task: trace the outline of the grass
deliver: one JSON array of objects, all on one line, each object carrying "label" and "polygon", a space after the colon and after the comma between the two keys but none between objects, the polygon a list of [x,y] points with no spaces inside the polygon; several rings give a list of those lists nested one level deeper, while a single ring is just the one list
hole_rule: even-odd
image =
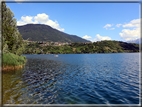
[{"label": "grass", "polygon": [[24,56],[14,55],[16,54],[10,53],[3,53],[2,58],[3,67],[4,66],[14,66],[23,65],[26,61],[26,57]]}]

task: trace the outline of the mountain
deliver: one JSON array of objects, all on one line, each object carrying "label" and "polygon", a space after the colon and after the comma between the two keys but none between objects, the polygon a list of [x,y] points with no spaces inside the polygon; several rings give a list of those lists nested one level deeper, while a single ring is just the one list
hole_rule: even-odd
[{"label": "mountain", "polygon": [[[140,44],[140,37],[139,39],[128,41],[126,42],[129,43],[133,43]],[[141,40],[142,42],[142,37]]]},{"label": "mountain", "polygon": [[88,42],[92,42],[90,41],[89,41],[75,35],[71,35],[57,30],[47,25],[39,24],[26,24],[28,25],[21,26],[17,26],[18,29],[24,40],[28,39],[29,37],[29,41],[43,41],[52,42],[50,41],[57,42],[70,42],[68,43],[77,42],[81,42],[79,43]]}]

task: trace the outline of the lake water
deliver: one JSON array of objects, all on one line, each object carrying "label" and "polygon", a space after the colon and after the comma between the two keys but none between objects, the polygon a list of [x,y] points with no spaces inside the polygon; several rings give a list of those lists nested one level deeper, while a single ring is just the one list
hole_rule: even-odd
[{"label": "lake water", "polygon": [[6,104],[139,104],[139,95],[140,71],[139,69],[140,65],[139,61],[140,53],[112,53],[110,54],[59,54],[58,57],[54,57],[54,55],[24,55],[28,59],[24,68],[20,70],[17,70],[9,72],[3,72],[3,103]]}]

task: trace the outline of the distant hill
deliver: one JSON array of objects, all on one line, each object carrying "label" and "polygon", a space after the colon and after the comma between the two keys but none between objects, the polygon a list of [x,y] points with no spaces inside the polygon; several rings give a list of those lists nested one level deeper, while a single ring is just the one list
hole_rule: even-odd
[{"label": "distant hill", "polygon": [[106,40],[105,41],[97,42],[92,43],[94,44],[94,46],[98,47],[97,50],[98,51],[102,53],[122,53],[125,52],[123,53],[128,52],[138,52],[139,50],[139,45],[135,43],[128,43],[120,41],[116,41]]},{"label": "distant hill", "polygon": [[72,43],[68,45],[56,46],[52,45],[48,45],[44,46],[39,44],[40,43],[31,43],[26,46],[26,49],[24,54],[67,54],[84,53],[126,53],[139,52],[139,44],[131,43],[129,43],[118,41],[104,40],[106,41],[100,41],[92,43]]},{"label": "distant hill", "polygon": [[79,43],[87,42],[91,42],[75,35],[66,34],[66,33],[59,31],[47,25],[39,24],[28,24],[26,25],[22,26],[18,26],[16,27],[20,30],[19,31],[23,38],[25,40],[29,38],[29,41],[43,41],[52,42],[50,41],[57,42],[70,42],[68,43],[76,42],[81,42]]},{"label": "distant hill", "polygon": [[[140,39],[136,39],[136,40],[127,41],[127,43],[133,43],[140,44]],[[142,42],[142,37],[141,40]]]}]

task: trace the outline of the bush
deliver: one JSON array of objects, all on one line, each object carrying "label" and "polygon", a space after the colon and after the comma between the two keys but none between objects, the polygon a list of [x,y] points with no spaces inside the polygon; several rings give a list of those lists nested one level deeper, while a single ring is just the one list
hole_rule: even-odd
[{"label": "bush", "polygon": [[26,57],[24,56],[14,55],[16,54],[10,53],[3,53],[2,60],[4,66],[12,66],[23,65],[26,61]]}]

